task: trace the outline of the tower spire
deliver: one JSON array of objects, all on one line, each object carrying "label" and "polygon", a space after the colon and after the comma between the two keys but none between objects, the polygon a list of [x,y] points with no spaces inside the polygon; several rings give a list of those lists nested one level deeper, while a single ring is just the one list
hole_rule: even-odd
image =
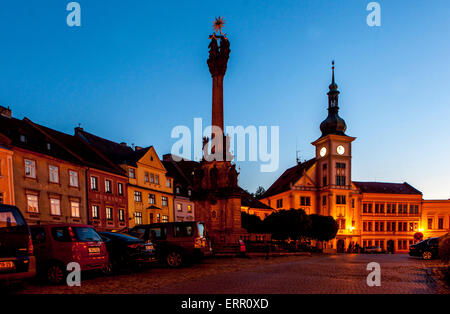
[{"label": "tower spire", "polygon": [[345,135],[346,127],[345,121],[339,117],[338,113],[339,109],[338,105],[339,95],[340,93],[338,89],[338,86],[335,81],[335,63],[333,59],[332,64],[332,81],[329,86],[328,99],[328,117],[321,124],[320,128],[322,132],[322,136],[325,136],[329,134]]}]

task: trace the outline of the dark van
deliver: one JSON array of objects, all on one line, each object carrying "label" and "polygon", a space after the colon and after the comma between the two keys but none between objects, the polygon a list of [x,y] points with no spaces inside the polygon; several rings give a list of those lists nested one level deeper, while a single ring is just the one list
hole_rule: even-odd
[{"label": "dark van", "polygon": [[24,280],[35,276],[36,272],[36,265],[35,258],[33,254],[33,246],[28,226],[23,216],[18,208],[14,206],[4,205],[0,205],[0,283],[9,283],[18,281],[20,282]]},{"label": "dark van", "polygon": [[148,241],[154,243],[157,255],[160,260],[165,262],[171,267],[179,267],[189,260],[196,260],[212,253],[211,245],[207,237],[207,232],[204,224],[200,222],[179,222],[159,223],[144,225],[139,225],[132,228],[127,232],[131,235],[137,237],[147,242]]}]

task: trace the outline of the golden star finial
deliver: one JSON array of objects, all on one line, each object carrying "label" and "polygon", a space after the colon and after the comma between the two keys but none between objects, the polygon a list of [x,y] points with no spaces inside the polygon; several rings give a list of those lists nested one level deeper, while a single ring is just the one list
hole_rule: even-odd
[{"label": "golden star finial", "polygon": [[216,33],[218,30],[221,35],[222,33],[222,28],[223,28],[225,24],[225,21],[222,16],[221,18],[220,16],[218,17],[216,17],[213,23],[213,28]]}]

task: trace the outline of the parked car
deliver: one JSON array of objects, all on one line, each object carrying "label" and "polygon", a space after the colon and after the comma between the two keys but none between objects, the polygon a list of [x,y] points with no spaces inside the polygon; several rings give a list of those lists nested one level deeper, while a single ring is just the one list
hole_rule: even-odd
[{"label": "parked car", "polygon": [[200,222],[171,222],[167,223],[158,223],[146,225],[139,225],[132,228],[127,233],[138,238],[146,242],[154,242],[157,255],[159,260],[165,262],[171,267],[179,267],[188,261],[201,258],[206,255],[211,255],[212,251],[211,245],[207,237],[207,232],[204,224]]},{"label": "parked car", "polygon": [[430,260],[439,256],[439,250],[438,252],[439,244],[439,237],[433,237],[435,238],[430,238],[422,241],[418,243],[411,245],[409,249],[409,255],[412,256],[416,256],[421,257],[426,260]]},{"label": "parked car", "polygon": [[156,254],[153,243],[146,243],[141,239],[124,234],[112,232],[99,232],[104,241],[108,252],[109,260],[108,267],[106,271],[110,273],[116,272],[125,267],[130,267],[134,269],[140,269],[145,264],[157,261]]},{"label": "parked car", "polygon": [[384,251],[381,247],[377,246],[368,246],[363,248],[363,253],[374,254],[379,254],[384,253]]},{"label": "parked car", "polygon": [[0,283],[5,284],[17,282],[22,282],[26,279],[34,277],[36,273],[36,263],[29,228],[23,216],[18,208],[14,206],[4,205],[0,205]]},{"label": "parked car", "polygon": [[100,270],[108,267],[108,256],[105,244],[100,236],[93,227],[87,225],[77,224],[47,224],[43,225],[36,225],[30,226],[31,233],[35,251],[38,273],[44,275],[48,281],[54,284],[62,283],[65,279],[67,274],[67,265],[72,262],[76,262],[80,265],[81,271],[96,270]]}]

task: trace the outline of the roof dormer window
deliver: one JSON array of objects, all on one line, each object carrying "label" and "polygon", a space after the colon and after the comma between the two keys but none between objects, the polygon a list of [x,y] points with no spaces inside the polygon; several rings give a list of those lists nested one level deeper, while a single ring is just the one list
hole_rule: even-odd
[{"label": "roof dormer window", "polygon": [[20,141],[24,143],[26,142],[26,136],[24,135],[20,135]]}]

